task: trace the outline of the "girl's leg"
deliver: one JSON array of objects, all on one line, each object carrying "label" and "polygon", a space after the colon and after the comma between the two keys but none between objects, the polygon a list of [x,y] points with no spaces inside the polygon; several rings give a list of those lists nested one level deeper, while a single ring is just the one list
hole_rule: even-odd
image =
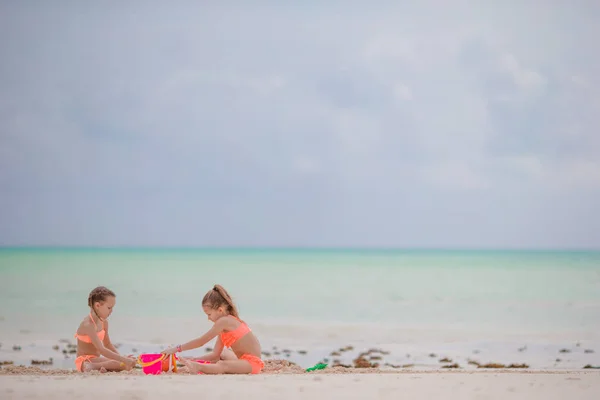
[{"label": "girl's leg", "polygon": [[183,363],[184,360],[190,361],[199,360],[205,360],[201,357],[188,357],[178,356],[178,361],[181,361]]},{"label": "girl's leg", "polygon": [[102,372],[115,372],[122,371],[125,369],[119,361],[108,359],[104,357],[98,357],[90,360],[84,361],[83,366],[83,372],[87,372],[91,371],[98,370]]},{"label": "girl's leg", "polygon": [[238,360],[238,358],[232,350],[228,349],[224,349],[221,354],[220,359],[223,360]]},{"label": "girl's leg", "polygon": [[192,361],[184,360],[184,363],[191,373],[198,373],[200,372],[208,374],[250,374],[252,371],[252,366],[248,361],[242,360],[223,360],[213,364],[200,364]]},{"label": "girl's leg", "polygon": [[[220,356],[220,360],[236,360],[238,359],[234,352],[232,350],[228,349],[224,349],[221,354]],[[219,360],[210,359],[210,355],[202,357],[178,357],[178,358],[182,364],[183,360],[196,361],[207,361],[214,362]]]}]

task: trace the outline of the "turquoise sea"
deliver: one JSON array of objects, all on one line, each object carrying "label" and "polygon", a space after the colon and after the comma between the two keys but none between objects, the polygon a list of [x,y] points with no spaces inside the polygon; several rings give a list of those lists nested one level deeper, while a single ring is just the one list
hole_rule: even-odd
[{"label": "turquoise sea", "polygon": [[[578,368],[586,364],[600,362],[600,251],[509,251],[309,249],[54,249],[4,248],[0,253],[0,358],[51,357],[51,347],[61,339],[71,339],[78,323],[87,313],[87,295],[94,286],[106,285],[117,293],[117,305],[111,319],[111,337],[128,349],[154,350],[199,336],[210,326],[199,305],[203,295],[216,283],[220,283],[233,295],[242,316],[253,328],[267,351],[288,348],[292,360],[307,365],[322,359],[341,346],[352,345],[358,350],[380,346],[391,351],[389,362],[435,367],[439,361],[429,353],[447,354],[463,360],[476,354],[492,361],[518,362],[525,361],[538,368]],[[11,347],[17,344],[24,349],[15,353]],[[298,355],[296,350],[306,350],[308,355]]]}]

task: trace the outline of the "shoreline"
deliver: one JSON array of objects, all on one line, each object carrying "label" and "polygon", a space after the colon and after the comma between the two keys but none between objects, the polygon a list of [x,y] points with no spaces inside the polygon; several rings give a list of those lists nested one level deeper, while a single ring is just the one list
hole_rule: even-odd
[{"label": "shoreline", "polygon": [[[600,364],[600,354],[595,350],[598,343],[529,343],[517,346],[516,342],[504,343],[442,343],[434,344],[394,343],[386,345],[367,346],[363,343],[341,342],[346,344],[342,346],[311,346],[300,348],[279,345],[263,346],[262,359],[266,361],[281,360],[295,364],[300,368],[307,368],[321,362],[336,367],[385,370],[434,371],[453,369],[468,371],[484,369],[523,369],[549,371],[573,371],[599,368]],[[25,345],[5,343],[0,346],[0,366],[12,365],[22,367],[38,366],[44,369],[73,369],[76,349],[74,341],[62,339],[31,342]],[[153,344],[123,344],[115,344],[121,354],[129,354],[158,353],[164,347]],[[187,357],[200,357],[213,349],[208,345],[183,354]]]}]

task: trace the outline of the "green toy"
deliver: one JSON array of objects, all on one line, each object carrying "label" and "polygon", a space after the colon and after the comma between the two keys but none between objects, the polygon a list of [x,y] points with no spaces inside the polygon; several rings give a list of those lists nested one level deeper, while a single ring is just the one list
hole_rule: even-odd
[{"label": "green toy", "polygon": [[321,370],[326,368],[328,364],[320,363],[319,363],[314,366],[306,369],[306,372],[309,372],[317,370]]}]

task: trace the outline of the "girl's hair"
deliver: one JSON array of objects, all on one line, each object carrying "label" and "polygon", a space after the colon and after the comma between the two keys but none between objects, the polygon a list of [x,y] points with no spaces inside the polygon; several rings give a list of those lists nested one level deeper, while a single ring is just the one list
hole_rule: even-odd
[{"label": "girl's hair", "polygon": [[217,284],[205,295],[202,301],[202,306],[209,306],[214,309],[222,306],[226,306],[229,313],[235,317],[239,319],[238,311],[230,295],[222,286]]},{"label": "girl's hair", "polygon": [[115,293],[111,290],[103,286],[100,286],[93,289],[90,293],[88,299],[88,306],[93,307],[93,303],[99,302],[106,301],[107,297],[116,297]]}]

